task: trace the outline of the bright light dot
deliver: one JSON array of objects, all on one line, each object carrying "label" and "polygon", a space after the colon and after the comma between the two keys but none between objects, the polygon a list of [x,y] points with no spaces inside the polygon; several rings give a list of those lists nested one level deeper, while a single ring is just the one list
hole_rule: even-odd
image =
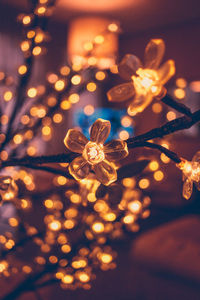
[{"label": "bright light dot", "polygon": [[163,152],[160,156],[161,160],[165,163],[169,163],[170,162],[170,158],[168,158]]},{"label": "bright light dot", "polygon": [[162,111],[162,105],[159,103],[154,103],[152,106],[152,110],[153,112],[158,114],[159,113]]},{"label": "bright light dot", "polygon": [[172,121],[172,120],[176,119],[176,113],[172,111],[169,111],[166,116],[166,117],[168,121]]},{"label": "bright light dot", "polygon": [[71,275],[65,275],[65,276],[61,278],[63,279],[61,279],[63,283],[67,284],[71,284],[74,280],[73,276]]},{"label": "bright light dot", "polygon": [[34,98],[37,94],[37,89],[35,88],[30,88],[29,90],[28,88],[27,94],[30,98]]},{"label": "bright light dot", "polygon": [[149,187],[150,183],[149,179],[145,178],[144,178],[140,180],[139,183],[139,187],[142,189],[147,189]]},{"label": "bright light dot", "polygon": [[31,39],[32,38],[35,36],[35,31],[31,30],[27,32],[27,38]]},{"label": "bright light dot", "polygon": [[62,115],[60,113],[56,113],[55,115],[54,113],[53,119],[54,123],[61,123],[63,119]]},{"label": "bright light dot", "polygon": [[66,110],[70,109],[71,105],[70,101],[66,100],[63,100],[60,104],[60,106],[62,110]]},{"label": "bright light dot", "polygon": [[70,73],[70,68],[68,66],[65,66],[61,67],[60,71],[61,75],[66,76]]},{"label": "bright light dot", "polygon": [[96,232],[96,233],[100,233],[104,231],[104,224],[100,222],[97,222],[92,225],[92,230]]},{"label": "bright light dot", "polygon": [[20,67],[19,65],[18,72],[20,75],[24,75],[27,71],[27,66],[25,65],[21,65]]},{"label": "bright light dot", "polygon": [[130,127],[132,124],[132,119],[128,116],[124,116],[123,118],[122,116],[121,122],[122,126],[126,127]]},{"label": "bright light dot", "polygon": [[3,96],[5,101],[7,102],[11,100],[13,96],[12,92],[10,91],[6,91]]},{"label": "bright light dot", "polygon": [[60,185],[64,185],[68,182],[67,181],[66,177],[62,176],[58,176],[57,179],[58,184]]},{"label": "bright light dot", "polygon": [[16,134],[13,138],[13,142],[16,144],[20,144],[21,143],[23,139],[22,135],[18,134]]},{"label": "bright light dot", "polygon": [[69,99],[70,102],[74,104],[78,102],[80,99],[79,95],[75,93],[73,94],[71,94],[68,99]]},{"label": "bright light dot", "polygon": [[190,83],[190,88],[193,92],[200,93],[200,81],[194,81]]},{"label": "bright light dot", "polygon": [[93,114],[94,112],[94,107],[91,105],[86,105],[84,108],[84,113],[89,116]]},{"label": "bright light dot", "polygon": [[102,35],[97,35],[94,40],[95,43],[98,44],[102,44],[104,41],[104,36]]},{"label": "bright light dot", "polygon": [[49,230],[50,229],[54,231],[57,231],[61,229],[61,225],[60,221],[56,220],[52,221],[49,225],[48,223]]},{"label": "bright light dot", "polygon": [[149,165],[150,170],[154,171],[158,169],[159,165],[157,161],[151,161]]},{"label": "bright light dot", "polygon": [[127,215],[123,218],[123,222],[126,224],[130,224],[134,222],[134,220],[135,220],[133,215]]},{"label": "bright light dot", "polygon": [[154,179],[157,181],[162,181],[164,177],[164,175],[162,171],[156,171],[154,174]]},{"label": "bright light dot", "polygon": [[106,76],[104,72],[102,71],[98,71],[95,75],[96,79],[102,81],[100,80],[104,80]]},{"label": "bright light dot", "polygon": [[178,88],[174,90],[174,94],[177,99],[184,99],[186,95],[185,90],[182,89],[182,88]]},{"label": "bright light dot", "polygon": [[187,85],[187,81],[183,78],[178,78],[177,80],[176,78],[176,83],[177,87],[181,88],[185,88]]},{"label": "bright light dot", "polygon": [[118,30],[118,25],[115,23],[110,23],[108,26],[108,30],[112,32],[117,32]]},{"label": "bright light dot", "polygon": [[112,255],[106,253],[102,253],[101,258],[101,260],[102,262],[107,264],[111,262],[112,260]]},{"label": "bright light dot", "polygon": [[42,134],[46,136],[50,135],[51,133],[51,128],[48,126],[44,126],[42,129]]},{"label": "bright light dot", "polygon": [[76,85],[80,84],[81,80],[81,76],[79,75],[74,75],[71,79],[72,84]]},{"label": "bright light dot", "polygon": [[118,66],[116,65],[114,65],[110,67],[110,69],[111,73],[116,74],[118,73]]},{"label": "bright light dot", "polygon": [[57,91],[61,91],[65,88],[65,84],[64,80],[60,80],[56,81],[56,82],[54,86]]},{"label": "bright light dot", "polygon": [[45,13],[46,12],[46,8],[43,6],[39,7],[37,10],[37,14],[39,14],[40,15]]},{"label": "bright light dot", "polygon": [[129,138],[129,134],[126,130],[122,130],[121,132],[120,130],[119,137],[121,140],[125,140]]},{"label": "bright light dot", "polygon": [[34,56],[40,55],[42,50],[41,47],[37,46],[35,47],[34,47],[32,52]]},{"label": "bright light dot", "polygon": [[28,25],[31,21],[31,20],[30,16],[24,16],[22,20],[22,21],[24,25]]},{"label": "bright light dot", "polygon": [[94,92],[95,91],[97,87],[95,83],[93,82],[89,82],[86,87],[89,92]]},{"label": "bright light dot", "polygon": [[131,212],[136,214],[140,212],[141,212],[142,206],[141,202],[137,200],[133,201],[132,200],[129,204],[128,202],[128,208]]},{"label": "bright light dot", "polygon": [[29,50],[30,46],[29,42],[27,41],[23,41],[21,44],[21,50],[24,52],[28,50]]},{"label": "bright light dot", "polygon": [[84,273],[80,273],[79,276],[79,280],[82,282],[87,282],[91,279],[90,278],[88,275],[89,274]]}]

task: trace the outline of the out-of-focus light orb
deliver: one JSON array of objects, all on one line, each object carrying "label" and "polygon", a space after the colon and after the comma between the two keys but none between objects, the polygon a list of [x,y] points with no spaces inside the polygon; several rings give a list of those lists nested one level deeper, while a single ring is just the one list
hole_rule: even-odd
[{"label": "out-of-focus light orb", "polygon": [[152,106],[152,110],[153,112],[158,114],[161,113],[162,109],[162,105],[159,103],[154,103]]},{"label": "out-of-focus light orb", "polygon": [[89,92],[94,92],[95,91],[97,87],[95,83],[93,82],[89,82],[86,87]]},{"label": "out-of-focus light orb", "polygon": [[94,38],[94,42],[97,44],[102,44],[104,41],[104,36],[102,35],[98,35]]},{"label": "out-of-focus light orb", "polygon": [[70,102],[74,104],[78,102],[79,102],[80,98],[80,96],[78,94],[74,93],[70,95],[68,99],[69,99]]},{"label": "out-of-focus light orb", "polygon": [[172,111],[169,111],[166,116],[166,117],[168,121],[172,121],[172,120],[176,119],[176,113]]},{"label": "out-of-focus light orb", "polygon": [[122,126],[126,127],[130,127],[132,124],[132,119],[128,116],[124,116],[123,118],[122,116],[121,122]]},{"label": "out-of-focus light orb", "polygon": [[65,275],[65,276],[61,278],[63,279],[61,279],[63,283],[67,284],[71,284],[74,280],[73,276],[71,275]]},{"label": "out-of-focus light orb", "polygon": [[54,86],[57,91],[61,91],[65,88],[65,84],[64,80],[60,80],[56,81],[56,82]]},{"label": "out-of-focus light orb", "polygon": [[149,187],[150,183],[149,179],[145,178],[144,178],[140,180],[139,183],[138,182],[140,188],[143,189],[147,189]]},{"label": "out-of-focus light orb", "polygon": [[101,261],[106,264],[110,263],[112,260],[112,255],[107,253],[102,253],[101,256]]},{"label": "out-of-focus light orb", "polygon": [[97,233],[102,233],[104,230],[104,224],[100,222],[97,222],[92,225],[92,230]]},{"label": "out-of-focus light orb", "polygon": [[60,104],[61,109],[64,110],[69,110],[71,108],[71,104],[70,101],[66,100],[63,100]]},{"label": "out-of-focus light orb", "polygon": [[154,179],[157,181],[162,181],[164,178],[164,173],[163,172],[159,170],[160,171],[156,171],[154,174]]},{"label": "out-of-focus light orb", "polygon": [[160,156],[161,159],[163,163],[169,163],[170,162],[170,158],[168,158],[163,152]]},{"label": "out-of-focus light orb", "polygon": [[10,91],[6,91],[3,96],[5,101],[7,102],[11,100],[13,96],[13,93]]},{"label": "out-of-focus light orb", "polygon": [[185,90],[182,89],[182,88],[178,88],[174,90],[174,94],[177,99],[184,99],[186,95]]},{"label": "out-of-focus light orb", "polygon": [[86,105],[84,108],[84,113],[89,116],[90,114],[91,116],[94,112],[94,106],[92,105]]},{"label": "out-of-focus light orb", "polygon": [[83,46],[84,50],[89,51],[91,51],[93,48],[93,43],[91,42],[86,42],[86,44],[85,42]]},{"label": "out-of-focus light orb", "polygon": [[61,229],[61,225],[60,221],[56,220],[53,221],[48,225],[49,229],[54,230],[52,231],[57,231]]},{"label": "out-of-focus light orb", "polygon": [[66,76],[70,73],[70,68],[67,66],[62,66],[60,69],[60,71],[61,75]]},{"label": "out-of-focus light orb", "polygon": [[105,72],[101,71],[98,71],[95,75],[96,79],[100,81],[104,80],[106,76]]},{"label": "out-of-focus light orb", "polygon": [[27,71],[27,66],[25,65],[21,65],[20,67],[19,65],[18,72],[20,75],[24,75]]},{"label": "out-of-focus light orb", "polygon": [[71,80],[72,84],[76,85],[80,84],[81,80],[81,76],[79,75],[75,75],[73,76],[72,76]]},{"label": "out-of-focus light orb", "polygon": [[121,132],[120,130],[119,137],[121,140],[125,140],[129,138],[129,134],[126,130],[122,130]]},{"label": "out-of-focus light orb", "polygon": [[159,165],[160,164],[156,161],[151,161],[149,165],[150,170],[154,171],[158,169]]},{"label": "out-of-focus light orb", "polygon": [[37,47],[34,47],[32,52],[34,56],[37,56],[41,54],[42,50],[43,49],[39,46],[35,46]]},{"label": "out-of-focus light orb", "polygon": [[30,98],[34,98],[37,94],[37,89],[35,88],[29,88],[27,92],[27,94]]},{"label": "out-of-focus light orb", "polygon": [[190,88],[193,92],[198,93],[200,93],[200,80],[196,81],[192,81],[190,84]]},{"label": "out-of-focus light orb", "polygon": [[184,87],[185,89],[187,85],[187,81],[183,78],[177,78],[176,81],[176,86],[183,89]]}]

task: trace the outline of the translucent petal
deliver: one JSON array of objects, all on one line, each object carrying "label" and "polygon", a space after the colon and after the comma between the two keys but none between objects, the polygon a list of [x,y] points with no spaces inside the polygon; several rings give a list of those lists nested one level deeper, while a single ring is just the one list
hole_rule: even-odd
[{"label": "translucent petal", "polygon": [[165,84],[175,73],[175,64],[173,60],[169,60],[163,64],[158,70],[158,74],[159,78],[161,84]]},{"label": "translucent petal", "polygon": [[76,158],[70,163],[69,167],[69,171],[72,176],[77,180],[80,180],[86,178],[89,173],[90,169],[90,166],[85,159],[81,156]]},{"label": "translucent petal", "polygon": [[163,40],[161,39],[152,39],[147,45],[145,49],[144,60],[144,67],[146,68],[153,69],[157,69],[159,66],[164,54],[165,50],[165,45]]},{"label": "translucent petal", "polygon": [[192,160],[192,162],[199,162],[200,164],[200,151],[198,151],[194,156]]},{"label": "translucent petal", "polygon": [[152,94],[150,93],[149,92],[146,96],[144,95],[138,95],[134,98],[132,103],[129,105],[128,110],[128,114],[132,116],[136,116],[135,115],[142,112],[151,102],[153,98]]},{"label": "translucent petal", "polygon": [[90,135],[90,139],[91,141],[96,143],[99,144],[101,143],[102,144],[105,142],[109,135],[110,134],[111,126],[110,122],[106,120],[101,119],[97,119],[93,124],[91,128]]},{"label": "translucent petal", "polygon": [[184,183],[183,186],[183,193],[182,193],[184,198],[188,200],[191,196],[192,195],[193,187],[193,181],[187,178]]},{"label": "translucent petal", "polygon": [[200,192],[200,182],[196,182],[194,183],[196,187]]},{"label": "translucent petal", "polygon": [[111,142],[107,143],[104,147],[104,152],[105,156],[108,161],[115,161],[120,160],[124,158],[128,155],[128,152],[127,143],[123,141],[119,140],[112,140]]},{"label": "translucent petal", "polygon": [[167,89],[166,88],[162,86],[161,89],[161,90],[158,95],[154,97],[156,100],[160,100],[165,97],[165,96],[167,93]]},{"label": "translucent petal", "polygon": [[129,80],[134,73],[135,75],[135,73],[137,69],[142,67],[142,64],[139,58],[134,55],[128,54],[124,56],[124,57],[118,66],[119,73],[122,78],[126,80]]},{"label": "translucent petal", "polygon": [[64,143],[65,145],[70,151],[78,153],[82,153],[85,146],[88,142],[88,140],[80,131],[73,129],[69,129],[71,130],[68,130],[67,134],[64,140]]},{"label": "translucent petal", "polygon": [[109,101],[118,102],[125,101],[133,97],[135,93],[134,87],[132,82],[127,82],[129,83],[124,83],[116,86],[111,89],[107,92],[107,96]]},{"label": "translucent petal", "polygon": [[108,162],[108,161],[105,160],[100,163],[96,165],[93,166],[94,171],[96,175],[97,180],[99,180],[102,184],[107,185],[108,185],[117,180],[117,172],[116,172],[114,164]]}]

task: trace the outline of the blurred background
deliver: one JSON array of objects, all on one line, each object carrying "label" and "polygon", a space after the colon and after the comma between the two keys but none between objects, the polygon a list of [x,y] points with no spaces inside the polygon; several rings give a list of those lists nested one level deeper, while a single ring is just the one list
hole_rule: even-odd
[{"label": "blurred background", "polygon": [[[115,66],[125,54],[130,53],[143,59],[145,45],[153,38],[161,38],[165,41],[166,49],[164,60],[173,59],[176,65],[176,74],[167,85],[169,94],[177,100],[189,106],[193,112],[200,108],[200,2],[196,0],[178,0],[174,1],[166,0],[161,1],[157,0],[58,0],[52,17],[49,22],[48,29],[49,37],[46,55],[38,57],[34,65],[33,75],[29,86],[43,85],[46,81],[51,82],[53,74],[57,73],[63,65],[72,63],[76,72],[77,64],[77,58],[79,63],[93,65],[92,60],[88,61],[85,53],[90,50],[90,37],[101,35],[109,24],[116,24],[119,29],[105,33],[106,41],[104,47],[97,48],[94,57],[98,60],[97,67],[101,72],[98,79],[94,73],[85,71],[82,75],[90,84],[83,90],[79,91],[80,101],[72,101],[73,105],[69,112],[65,108],[63,114],[64,122],[55,122],[55,128],[49,141],[51,148],[46,143],[40,144],[40,152],[51,154],[64,151],[63,139],[68,128],[75,127],[82,128],[84,133],[88,134],[89,126],[96,118],[101,117],[111,121],[113,131],[111,137],[125,139],[144,132],[180,115],[171,109],[155,101],[143,114],[132,119],[127,114],[124,104],[109,104],[105,95],[109,89],[122,81],[116,72]],[[141,175],[138,181],[139,187],[151,197],[151,216],[142,222],[140,230],[126,242],[116,244],[115,248],[118,253],[116,269],[97,273],[97,277],[90,290],[63,291],[56,285],[49,286],[40,290],[41,299],[83,299],[151,300],[184,299],[200,299],[200,235],[199,231],[200,223],[200,193],[195,189],[191,200],[184,200],[181,195],[182,183],[180,171],[170,161],[153,151],[141,149],[133,152],[134,159],[143,156],[157,162]],[[15,77],[16,70],[23,60],[23,56],[19,46],[21,42],[21,29],[16,20],[18,15],[28,9],[27,1],[21,0],[0,0],[0,70],[10,74]],[[178,133],[160,142],[187,159],[191,160],[194,154],[199,150],[200,127],[198,123],[189,130]],[[1,288],[2,295],[15,283],[8,280]],[[19,300],[36,299],[32,293],[19,296]],[[1,98],[5,92],[4,88],[0,87]],[[98,88],[93,79],[95,75],[98,82]],[[97,40],[96,44],[101,44],[101,40]]]}]

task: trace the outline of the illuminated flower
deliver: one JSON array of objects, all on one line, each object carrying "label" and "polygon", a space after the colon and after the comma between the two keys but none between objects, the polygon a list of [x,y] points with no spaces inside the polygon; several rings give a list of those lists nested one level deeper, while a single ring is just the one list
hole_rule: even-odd
[{"label": "illuminated flower", "polygon": [[94,171],[97,179],[98,180],[105,185],[108,185],[117,180],[117,175],[116,168],[113,162],[124,158],[128,155],[128,151],[126,142],[119,140],[113,140],[108,143],[103,145],[109,135],[111,127],[110,122],[102,119],[97,119],[94,123],[91,128],[90,137],[90,142],[80,131],[73,129],[68,130],[67,134],[64,140],[65,145],[70,151],[82,154],[82,156],[77,157],[70,163],[69,167],[69,171],[72,176],[77,180],[81,180],[87,177],[91,169]]},{"label": "illuminated flower", "polygon": [[18,188],[14,180],[9,176],[0,176],[0,195],[2,200],[4,201],[8,201],[13,199],[17,196]]},{"label": "illuminated flower", "polygon": [[121,84],[115,87],[108,91],[107,95],[109,101],[117,101],[119,102],[128,100],[132,98],[134,99],[128,108],[128,113],[133,116],[142,111],[150,104],[154,97],[160,99],[165,96],[166,90],[163,86],[175,73],[175,66],[173,60],[169,60],[160,67],[160,63],[163,57],[165,50],[165,45],[163,39],[152,39],[147,45],[145,50],[144,61],[143,65],[138,57],[130,54],[125,55],[118,67],[120,76],[124,79],[133,81]]},{"label": "illuminated flower", "polygon": [[184,159],[181,159],[181,162],[176,166],[183,171],[183,180],[184,181],[183,188],[183,197],[187,199],[189,199],[191,196],[193,189],[193,182],[198,190],[200,190],[200,151],[198,151],[194,156],[191,162],[188,161]]}]

